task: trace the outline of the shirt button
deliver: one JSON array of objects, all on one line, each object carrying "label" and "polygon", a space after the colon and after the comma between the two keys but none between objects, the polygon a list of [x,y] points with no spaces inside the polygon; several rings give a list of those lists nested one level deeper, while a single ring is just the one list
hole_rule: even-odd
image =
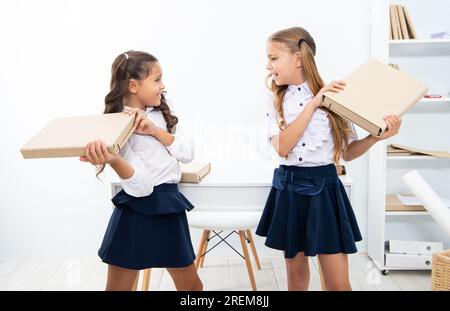
[{"label": "shirt button", "polygon": [[303,106],[303,103],[300,103],[299,106]]},{"label": "shirt button", "polygon": [[302,161],[302,158],[299,158],[299,161]]},{"label": "shirt button", "polygon": [[269,113],[267,113],[266,116],[269,116]]},{"label": "shirt button", "polygon": [[301,87],[298,87],[298,91],[301,91]]},{"label": "shirt button", "polygon": [[305,146],[305,143],[302,143],[302,146]]}]

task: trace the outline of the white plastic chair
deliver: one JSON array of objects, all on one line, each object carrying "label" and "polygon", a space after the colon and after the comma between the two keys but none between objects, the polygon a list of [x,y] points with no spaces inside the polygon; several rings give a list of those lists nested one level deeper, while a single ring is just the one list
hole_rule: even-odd
[{"label": "white plastic chair", "polygon": [[[252,289],[256,291],[256,283],[246,242],[250,245],[257,268],[261,270],[260,262],[258,257],[251,230],[257,226],[261,217],[262,212],[254,211],[207,211],[199,210],[197,211],[192,211],[188,213],[188,220],[190,227],[201,229],[203,230],[198,248],[195,262],[196,268],[202,267],[207,253],[223,242],[226,244],[242,257],[245,261]],[[240,239],[243,255],[225,240],[234,234],[238,234]],[[216,244],[208,249],[208,245],[211,240],[216,238],[220,239]],[[223,238],[221,235],[225,231],[231,231]]]}]

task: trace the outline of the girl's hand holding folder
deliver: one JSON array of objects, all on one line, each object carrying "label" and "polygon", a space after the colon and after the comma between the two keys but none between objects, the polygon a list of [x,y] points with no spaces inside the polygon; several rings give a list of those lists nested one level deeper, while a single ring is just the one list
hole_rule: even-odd
[{"label": "girl's hand holding folder", "polygon": [[346,84],[344,81],[340,80],[335,80],[337,81],[333,81],[329,84],[321,88],[319,92],[316,95],[311,102],[315,107],[315,108],[319,108],[320,107],[322,103],[323,95],[325,92],[330,91],[337,93],[342,90],[343,90]]},{"label": "girl's hand holding folder", "polygon": [[134,108],[125,112],[124,113],[131,115],[135,113],[137,114],[134,124],[135,128],[136,128],[134,132],[135,133],[143,135],[149,135],[154,136],[159,128],[149,119],[148,120],[147,114],[142,110],[138,108]]},{"label": "girl's hand holding folder", "polygon": [[110,153],[107,149],[106,143],[100,140],[95,141],[91,142],[86,146],[85,151],[85,156],[79,157],[80,161],[84,162],[88,162],[94,165],[109,164],[115,162],[120,156],[119,154],[115,155]]},{"label": "girl's hand holding folder", "polygon": [[379,137],[373,136],[379,140],[383,140],[398,134],[400,127],[402,121],[400,116],[394,115],[388,115],[383,118],[385,121],[387,125],[387,130]]}]

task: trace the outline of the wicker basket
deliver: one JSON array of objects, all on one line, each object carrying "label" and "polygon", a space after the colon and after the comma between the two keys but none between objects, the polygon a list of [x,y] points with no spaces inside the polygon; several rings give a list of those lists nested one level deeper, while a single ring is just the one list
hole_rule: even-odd
[{"label": "wicker basket", "polygon": [[433,257],[432,264],[432,291],[450,291],[450,249],[446,250],[446,251],[438,253],[434,253],[432,257]]}]

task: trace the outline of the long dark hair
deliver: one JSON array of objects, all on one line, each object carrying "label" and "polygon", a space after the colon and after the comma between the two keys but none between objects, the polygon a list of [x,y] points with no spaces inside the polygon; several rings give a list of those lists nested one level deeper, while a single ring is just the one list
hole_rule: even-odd
[{"label": "long dark hair", "polygon": [[[124,99],[131,95],[128,88],[130,79],[138,80],[142,80],[148,77],[150,74],[154,63],[158,62],[158,59],[154,56],[146,52],[130,50],[117,56],[113,62],[111,70],[110,91],[105,97],[105,107],[103,113],[113,113],[122,112],[124,108]],[[166,100],[165,96],[166,92],[163,92],[161,96],[161,104],[153,109],[160,110],[166,122],[167,131],[173,133],[178,122],[178,118],[172,114]],[[97,177],[105,169],[105,164],[104,164],[97,167]]]}]

